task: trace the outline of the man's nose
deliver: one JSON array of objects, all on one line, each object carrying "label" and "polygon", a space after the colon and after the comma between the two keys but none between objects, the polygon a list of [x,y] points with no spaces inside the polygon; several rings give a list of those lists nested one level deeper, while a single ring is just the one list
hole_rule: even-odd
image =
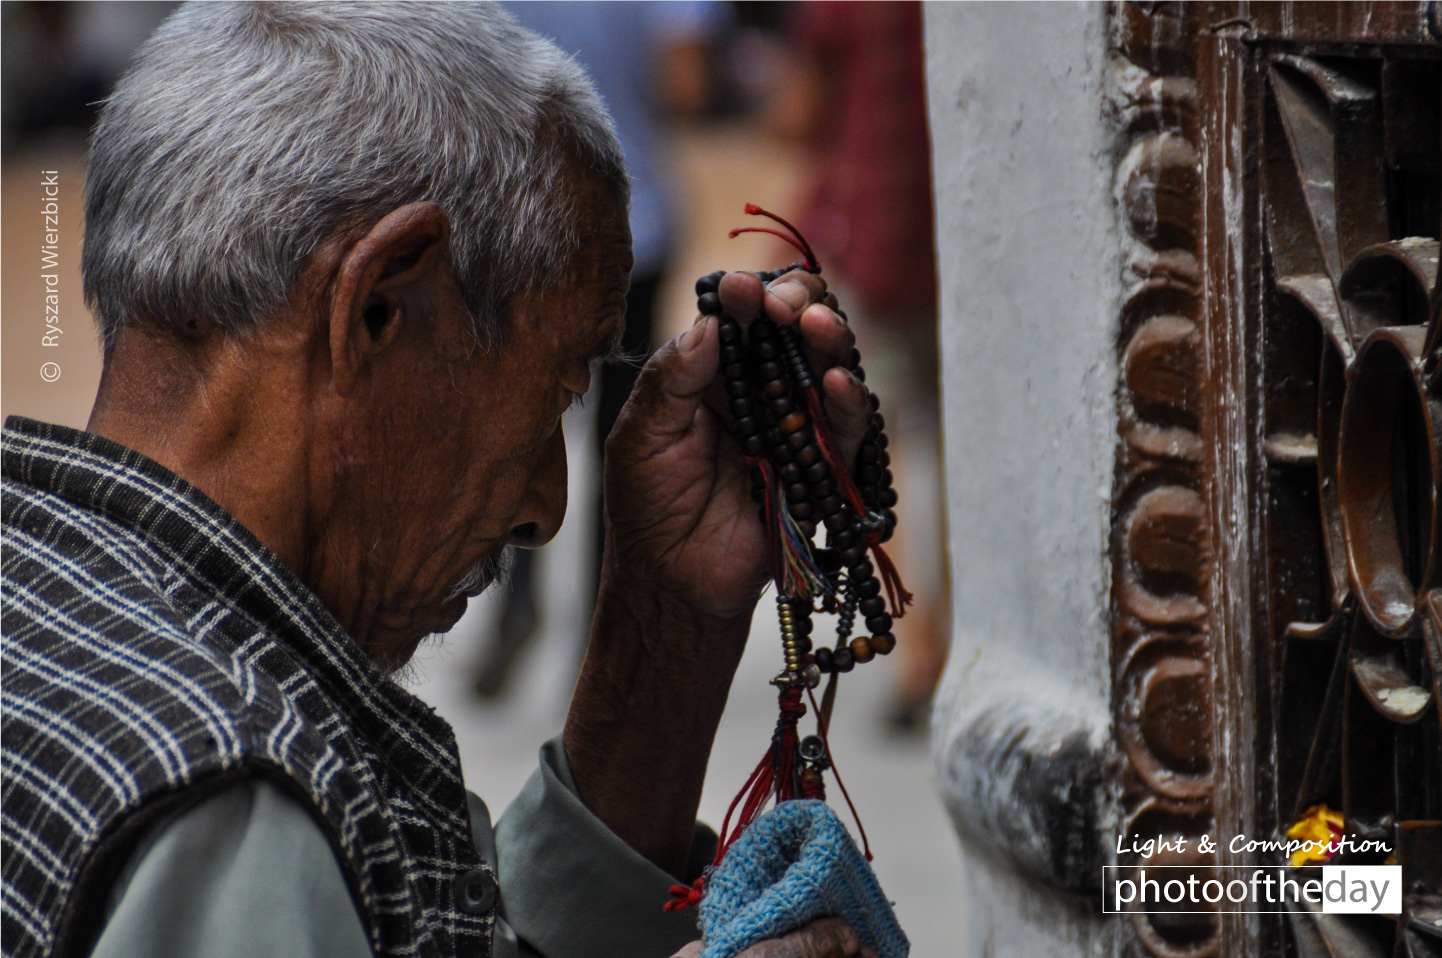
[{"label": "man's nose", "polygon": [[568,471],[565,443],[562,429],[558,426],[539,458],[529,480],[509,538],[509,544],[524,548],[537,548],[546,544],[557,534],[565,515],[568,495],[567,489]]}]

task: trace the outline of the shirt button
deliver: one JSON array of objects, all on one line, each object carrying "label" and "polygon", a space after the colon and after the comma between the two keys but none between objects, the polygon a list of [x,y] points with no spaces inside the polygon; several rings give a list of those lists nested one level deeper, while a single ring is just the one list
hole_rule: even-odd
[{"label": "shirt button", "polygon": [[478,869],[465,872],[455,880],[455,897],[457,906],[463,913],[475,915],[485,914],[492,909],[496,901],[498,889],[496,879],[490,872]]}]

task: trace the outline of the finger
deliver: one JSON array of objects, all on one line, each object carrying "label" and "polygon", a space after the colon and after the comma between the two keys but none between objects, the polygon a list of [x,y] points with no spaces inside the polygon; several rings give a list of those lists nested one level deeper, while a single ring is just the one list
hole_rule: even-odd
[{"label": "finger", "polygon": [[[716,290],[721,299],[723,316],[736,320],[744,330],[760,313],[763,292],[760,280],[752,273],[736,271],[724,275]],[[717,375],[705,391],[704,402],[725,422],[729,423],[733,418],[729,411],[729,400],[722,377]]]},{"label": "finger", "polygon": [[853,465],[871,418],[868,388],[848,370],[832,367],[823,378],[824,410],[839,451],[845,464]]},{"label": "finger", "polygon": [[614,443],[607,443],[608,456],[613,453],[635,459],[647,458],[668,446],[691,428],[699,408],[717,377],[719,366],[719,342],[714,317],[702,317],[692,328],[664,345],[645,364],[630,398],[620,414],[613,437],[624,437],[622,448],[613,450]]},{"label": "finger", "polygon": [[718,376],[703,391],[703,402],[725,423],[730,424],[735,418],[730,410],[730,397],[726,391],[724,379]]},{"label": "finger", "polygon": [[763,294],[762,283],[755,274],[742,271],[731,271],[723,277],[718,288],[724,314],[736,320],[744,331],[761,313]]},{"label": "finger", "polygon": [[766,287],[764,302],[765,312],[772,320],[782,325],[794,324],[811,304],[821,303],[827,294],[826,282],[819,275],[800,270],[794,270],[775,280]]},{"label": "finger", "polygon": [[799,317],[799,327],[808,360],[817,374],[824,374],[829,368],[837,366],[849,368],[852,350],[855,343],[855,336],[848,323],[833,310],[825,305],[817,304],[807,308]]},{"label": "finger", "polygon": [[675,954],[672,958],[699,958],[702,951],[702,944],[699,940],[688,944]]},{"label": "finger", "polygon": [[839,918],[826,918],[811,923],[781,938],[763,942],[741,953],[737,958],[857,958],[862,946],[859,938],[849,924]]}]

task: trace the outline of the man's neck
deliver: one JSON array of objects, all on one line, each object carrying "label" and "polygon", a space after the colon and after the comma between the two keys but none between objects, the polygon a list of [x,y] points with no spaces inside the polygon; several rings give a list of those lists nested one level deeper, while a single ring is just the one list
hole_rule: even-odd
[{"label": "man's neck", "polygon": [[97,398],[87,426],[88,431],[120,443],[160,463],[207,494],[296,571],[304,570],[307,557],[307,507],[312,478],[310,474],[311,423],[304,400],[307,372],[288,349],[267,349],[259,336],[247,341],[243,348],[228,336],[192,346],[161,330],[125,329],[106,360]]}]

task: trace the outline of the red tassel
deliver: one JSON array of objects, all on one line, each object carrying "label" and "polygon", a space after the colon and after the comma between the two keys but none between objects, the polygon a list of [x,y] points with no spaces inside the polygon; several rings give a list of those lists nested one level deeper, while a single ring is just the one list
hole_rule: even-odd
[{"label": "red tassel", "polygon": [[[712,867],[719,865],[730,847],[759,815],[774,792],[778,802],[797,798],[799,786],[795,760],[798,739],[796,727],[807,708],[801,701],[801,687],[789,686],[781,691],[779,703],[780,714],[770,747],[733,800],[724,818]],[[678,911],[699,903],[704,893],[704,875],[689,888],[683,885],[673,885],[671,889],[672,900],[663,906],[665,912]],[[730,821],[739,803],[742,810],[733,829]]]},{"label": "red tassel", "polygon": [[724,854],[750,823],[757,817],[772,793],[775,783],[774,744],[764,758],[761,768],[762,775],[757,777],[742,807],[740,815],[734,828],[722,844],[718,846],[717,858],[714,864],[719,864]]},{"label": "red tassel", "polygon": [[682,910],[699,904],[704,895],[705,877],[699,877],[691,887],[679,884],[672,885],[670,889],[672,900],[664,904],[663,910],[668,913]]},{"label": "red tassel", "polygon": [[786,242],[806,256],[808,253],[805,247],[790,236],[778,230],[762,227],[733,228],[728,234],[729,238],[734,238],[738,235],[750,233],[763,233],[775,236]]},{"label": "red tassel", "polygon": [[[831,769],[856,824],[863,842],[864,855],[868,862],[873,861],[873,855],[869,847],[869,841],[866,835],[865,830],[855,806],[851,799],[837,768],[827,735],[826,725],[822,723],[817,727],[831,765]],[[813,708],[819,715],[820,711],[817,707],[814,695],[808,687],[807,694]]]},{"label": "red tassel", "polygon": [[[818,392],[814,386],[806,390],[807,403],[818,445],[836,480],[841,493],[858,515],[864,517],[869,512],[830,433],[828,422],[821,407],[821,400]],[[905,589],[895,565],[879,544],[879,535],[867,536],[879,572],[886,589],[893,619],[904,618],[905,607],[913,602],[914,596]]]},{"label": "red tassel", "polygon": [[876,560],[877,568],[887,593],[893,619],[902,619],[905,614],[905,606],[912,604],[914,597],[904,586],[895,565],[880,545],[873,545],[871,550]]},{"label": "red tassel", "polygon": [[781,716],[778,721],[777,734],[774,740],[773,752],[776,758],[775,797],[777,803],[796,799],[799,794],[799,771],[796,767],[798,740],[797,723],[800,717],[805,714],[805,707],[800,701],[800,687],[792,686],[783,690],[781,697]]},{"label": "red tassel", "polygon": [[770,463],[764,456],[746,457],[747,464],[760,471],[765,489],[763,511],[766,518],[766,534],[772,577],[779,587],[782,581],[783,569],[783,560],[780,551],[780,532],[776,525],[776,503],[774,497],[774,484]]},{"label": "red tassel", "polygon": [[[755,204],[747,203],[744,208],[744,212],[748,215],[756,215],[768,218],[782,226],[794,236],[796,241],[792,245],[797,246],[805,256],[807,269],[816,272],[820,271],[819,263],[811,247],[799,230],[789,222],[781,217]],[[730,234],[734,237],[735,233]]]}]

